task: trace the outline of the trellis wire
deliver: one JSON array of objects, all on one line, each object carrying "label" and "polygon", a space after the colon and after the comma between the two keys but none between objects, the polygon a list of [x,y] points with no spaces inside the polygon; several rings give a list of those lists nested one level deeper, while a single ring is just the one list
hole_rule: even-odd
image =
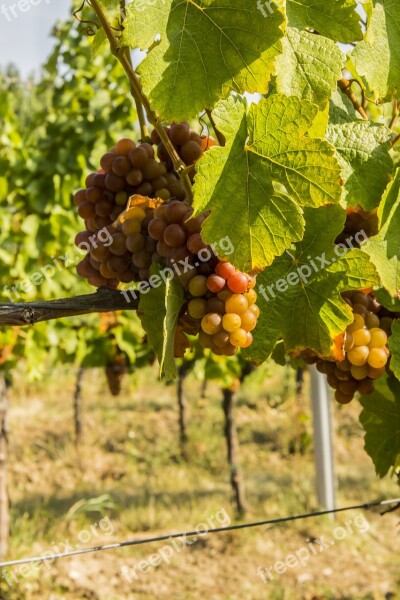
[{"label": "trellis wire", "polygon": [[[56,560],[73,556],[109,550],[113,550],[130,546],[137,546],[152,543],[166,541],[173,539],[191,537],[199,535],[199,531],[189,531],[185,532],[175,533],[154,537],[115,543],[50,555],[25,558],[17,560],[4,562],[0,563],[0,568],[2,568],[31,563],[36,563]],[[367,510],[374,507],[397,504],[396,508],[400,508],[400,498],[387,500],[376,501],[339,508],[308,513],[266,520],[210,529],[207,534],[233,531],[270,525],[310,518],[357,509],[363,509]]]}]

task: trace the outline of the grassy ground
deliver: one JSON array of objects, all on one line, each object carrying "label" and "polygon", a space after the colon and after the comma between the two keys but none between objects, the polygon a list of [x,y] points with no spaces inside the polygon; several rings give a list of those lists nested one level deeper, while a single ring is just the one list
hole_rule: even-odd
[{"label": "grassy ground", "polygon": [[[50,552],[196,528],[196,524],[212,519],[215,524],[236,520],[231,498],[222,427],[221,393],[216,384],[209,384],[206,398],[201,398],[199,381],[190,377],[185,384],[189,408],[188,462],[181,460],[179,451],[175,388],[158,383],[155,371],[148,370],[127,378],[120,398],[111,398],[101,371],[87,371],[84,382],[84,442],[78,452],[74,447],[72,408],[74,374],[60,371],[52,374],[45,385],[29,384],[22,378],[11,394],[9,463],[12,510],[12,537],[8,559]],[[69,558],[41,568],[3,571],[0,598],[9,600],[56,599],[130,600],[137,599],[217,600],[366,599],[400,598],[399,541],[399,512],[382,517],[371,511],[350,511],[332,521],[325,517],[270,527],[201,537],[193,545],[164,551],[165,561],[157,554],[167,542]],[[272,375],[263,371],[250,379],[238,396],[236,411],[240,443],[240,457],[249,508],[246,517],[248,521],[316,510],[312,445],[308,445],[303,453],[293,452],[311,431],[307,386],[303,400],[295,399],[292,385],[283,399],[284,372],[275,368]],[[335,408],[335,447],[339,505],[400,495],[393,481],[376,479],[372,464],[363,451],[362,433],[358,424],[358,405]],[[290,565],[282,575],[272,570],[263,583],[257,568],[266,569],[286,559]],[[137,565],[152,555],[156,566]],[[294,565],[289,556],[297,553],[304,563]],[[129,569],[130,583],[121,570]]]}]

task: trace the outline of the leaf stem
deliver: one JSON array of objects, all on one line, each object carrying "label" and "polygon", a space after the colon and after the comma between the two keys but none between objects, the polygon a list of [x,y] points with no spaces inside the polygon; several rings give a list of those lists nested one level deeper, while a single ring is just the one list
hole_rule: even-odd
[{"label": "leaf stem", "polygon": [[188,201],[191,203],[193,199],[193,194],[190,179],[184,170],[186,166],[179,156],[156,114],[153,110],[149,101],[142,91],[140,83],[124,48],[121,48],[105,15],[99,0],[88,0],[98,17],[109,41],[111,51],[120,63],[124,70],[130,82],[132,95],[134,96],[136,103],[143,105],[148,120],[156,130],[171,159],[175,171],[181,179],[185,188]]},{"label": "leaf stem", "polygon": [[395,123],[399,114],[399,107],[397,99],[395,98],[393,102],[393,112],[391,120],[389,125],[389,129],[393,129]]},{"label": "leaf stem", "polygon": [[393,148],[400,140],[400,133],[396,135],[393,139],[391,143],[391,148]]},{"label": "leaf stem", "polygon": [[[368,116],[363,106],[361,105],[352,89],[352,81],[347,80],[344,76],[338,81],[338,85],[341,91],[349,98],[352,103],[354,107],[359,113],[363,119],[368,120]],[[364,94],[363,97],[364,99]]]},{"label": "leaf stem", "polygon": [[225,146],[226,142],[225,138],[221,132],[218,129],[212,115],[212,111],[210,109],[206,109],[206,113],[217,139],[220,146]]},{"label": "leaf stem", "polygon": [[[139,100],[135,94],[133,86],[130,83],[131,94],[133,97],[135,102],[137,115],[140,127],[141,137],[142,142],[149,140],[149,132],[147,126],[143,105]],[[133,69],[131,57],[130,52],[128,47],[125,50],[127,58],[131,67]]]}]

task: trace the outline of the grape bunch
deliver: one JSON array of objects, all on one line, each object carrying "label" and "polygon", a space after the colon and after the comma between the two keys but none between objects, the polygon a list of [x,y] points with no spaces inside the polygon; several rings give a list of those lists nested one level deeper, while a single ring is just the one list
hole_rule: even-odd
[{"label": "grape bunch", "polygon": [[346,329],[344,340],[344,349],[346,356],[344,360],[336,362],[317,360],[317,369],[322,373],[326,374],[329,385],[335,390],[335,399],[341,404],[347,404],[352,400],[356,392],[362,395],[370,395],[374,389],[374,381],[385,373],[390,354],[387,344],[393,320],[377,301],[373,295],[360,292],[346,292],[343,296],[347,303],[351,306],[354,316],[353,322]]},{"label": "grape bunch", "polygon": [[180,325],[184,333],[194,334],[198,333],[199,342],[202,347],[210,349],[217,355],[233,356],[239,348],[248,348],[253,342],[252,332],[256,326],[259,315],[259,309],[256,303],[257,295],[254,289],[256,282],[255,278],[238,271],[231,263],[224,261],[217,261],[214,272],[208,275],[198,274],[191,279],[188,285],[189,300],[180,321]]},{"label": "grape bunch", "polygon": [[105,370],[106,377],[109,389],[112,396],[119,396],[121,391],[121,387],[122,381],[124,376],[128,370],[127,360],[124,354],[119,353],[106,365]]},{"label": "grape bunch", "polygon": [[172,197],[184,200],[185,194],[183,185],[176,174],[168,170],[166,164],[155,159],[154,150],[151,144],[144,143],[137,145],[130,139],[124,138],[117,143],[115,147],[103,155],[100,161],[101,169],[95,173],[90,173],[86,179],[86,189],[81,189],[75,194],[74,201],[80,217],[84,219],[87,231],[96,232],[116,221],[118,217],[126,208],[129,197],[135,194],[145,196],[162,198],[166,200]]},{"label": "grape bunch", "polygon": [[[89,283],[98,287],[102,285],[116,289],[120,283],[129,283],[148,279],[150,275],[149,268],[153,260],[156,249],[156,243],[149,236],[147,230],[148,224],[152,220],[154,210],[144,202],[143,206],[134,206],[125,213],[122,221],[106,228],[108,235],[92,241],[90,252],[77,267],[78,274],[88,279]],[[77,235],[82,239],[82,234]]]},{"label": "grape bunch", "polygon": [[[132,140],[122,139],[100,161],[101,169],[86,178],[86,188],[78,191],[73,198],[79,214],[85,221],[86,229],[76,236],[76,245],[87,244],[90,250],[77,267],[77,273],[96,287],[105,286],[115,289],[120,285],[149,280],[151,265],[155,263],[170,270],[172,277],[185,289],[186,301],[179,317],[175,340],[175,356],[182,356],[190,345],[189,336],[198,336],[201,345],[219,355],[234,355],[239,348],[248,348],[253,340],[251,332],[256,325],[259,313],[256,303],[255,278],[240,272],[230,263],[219,259],[202,238],[201,228],[209,213],[193,217],[193,208],[185,199],[184,187],[175,172],[157,133],[153,132],[152,141],[158,145],[158,161],[155,157],[153,146],[147,143],[136,145]],[[199,137],[185,122],[165,128],[181,158],[189,165],[195,164],[207,148],[215,144],[211,138]]]},{"label": "grape bunch", "polygon": [[371,211],[365,211],[361,209],[348,208],[347,210],[346,221],[343,230],[337,238],[336,243],[346,244],[350,239],[355,248],[357,244],[353,237],[358,233],[363,231],[368,238],[377,234],[379,230],[379,220],[377,212],[377,208]]},{"label": "grape bunch", "polygon": [[[200,159],[205,151],[217,144],[211,136],[201,136],[189,126],[187,122],[181,123],[174,123],[169,126],[165,126],[164,129],[175,148],[182,161],[188,166],[193,165]],[[157,131],[153,130],[151,134],[151,140],[157,147],[157,155],[160,160],[165,161],[169,168],[172,164],[166,149]],[[194,177],[194,172],[190,175]]]},{"label": "grape bunch", "polygon": [[[119,141],[116,146],[102,156],[100,161],[101,169],[88,175],[85,182],[86,188],[78,190],[74,197],[74,203],[80,217],[85,221],[85,229],[76,236],[75,242],[78,247],[83,243],[91,245],[93,234],[105,229],[112,231],[112,226],[126,209],[130,197],[136,195],[167,200],[174,198],[180,200],[185,200],[185,189],[178,176],[165,163],[156,160],[153,145],[145,143],[136,145],[132,140],[125,138]],[[118,256],[111,262],[118,267],[116,273],[114,268],[105,266],[110,256],[108,251],[95,249],[94,255],[87,255],[78,266],[77,270],[79,275],[87,279],[90,284],[96,287],[105,286],[113,288],[118,287],[118,280],[127,283],[135,280],[135,277],[128,277],[128,273],[132,270],[128,264],[128,254],[122,259],[122,242],[121,231],[117,231],[115,244],[117,252],[110,248],[112,256]],[[122,272],[122,262],[127,267]],[[122,279],[115,275],[124,273]],[[99,262],[104,266],[101,273]],[[100,254],[107,255],[107,259]]]}]

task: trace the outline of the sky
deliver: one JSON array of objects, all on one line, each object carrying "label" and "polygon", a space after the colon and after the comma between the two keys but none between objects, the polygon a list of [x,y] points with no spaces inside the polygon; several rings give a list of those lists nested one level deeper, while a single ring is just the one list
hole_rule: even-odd
[{"label": "sky", "polygon": [[44,63],[52,48],[53,44],[49,34],[55,22],[59,19],[64,19],[68,16],[71,3],[71,0],[0,0],[0,63],[1,67],[11,62],[15,63],[23,77],[33,72],[38,72],[40,65]]}]

